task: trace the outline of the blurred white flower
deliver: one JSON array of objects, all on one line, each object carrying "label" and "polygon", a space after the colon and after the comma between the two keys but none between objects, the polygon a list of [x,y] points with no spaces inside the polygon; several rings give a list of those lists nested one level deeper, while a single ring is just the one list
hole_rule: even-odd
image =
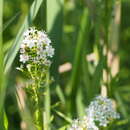
[{"label": "blurred white flower", "polygon": [[78,119],[74,119],[76,120],[73,120],[70,130],[83,130],[83,127],[81,121]]},{"label": "blurred white flower", "polygon": [[94,101],[91,102],[89,106],[86,110],[87,114],[87,117],[93,119],[94,122],[98,122],[99,123],[99,127],[100,126],[106,127],[111,120],[112,122],[112,120],[120,117],[118,113],[114,110],[112,100],[105,97],[99,96],[97,96]]},{"label": "blurred white flower", "polygon": [[115,119],[120,117],[118,113],[114,110],[112,100],[105,97],[99,96],[97,96],[94,101],[92,101],[86,110],[87,114],[86,116],[85,116],[81,119],[77,119],[73,121],[70,129],[68,130],[99,130],[100,126],[106,127],[110,121],[114,120]]},{"label": "blurred white flower", "polygon": [[70,130],[99,130],[99,129],[95,124],[95,122],[94,124],[92,117],[91,119],[86,116],[85,116],[81,119],[77,119],[73,121],[71,126]]}]

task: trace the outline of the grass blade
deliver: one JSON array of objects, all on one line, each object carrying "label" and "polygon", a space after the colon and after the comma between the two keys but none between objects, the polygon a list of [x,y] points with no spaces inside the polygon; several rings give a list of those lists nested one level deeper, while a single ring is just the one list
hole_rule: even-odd
[{"label": "grass blade", "polygon": [[[60,46],[59,44],[61,43],[62,31],[62,16],[63,16],[62,12],[63,8],[62,9],[63,4],[63,0],[52,0],[54,1],[50,0],[47,0],[46,3],[47,4],[46,7],[47,15],[46,13],[47,17],[47,22],[46,26],[47,28],[47,32],[49,32],[49,36],[51,37],[52,41],[53,44],[54,42],[55,54],[55,55],[51,70],[53,77],[54,75],[55,80],[57,80],[58,74],[58,67],[59,63],[56,61],[59,61],[59,56]],[[47,87],[45,101],[45,109],[44,118],[45,120],[46,118],[46,123],[44,119],[45,124],[45,127],[43,128],[47,128],[47,130],[51,129],[49,128],[50,127],[46,125],[49,124],[50,112],[50,101],[51,103],[50,96],[49,84]]]},{"label": "grass blade", "polygon": [[126,117],[128,120],[128,116],[129,117],[127,112],[124,106],[125,106],[118,91],[115,92],[115,97],[118,102],[119,106],[121,112],[125,119]]},{"label": "grass blade", "polygon": [[11,19],[8,20],[10,21],[8,21],[4,24],[2,32],[3,31],[4,32],[10,24],[14,22],[14,21],[20,14],[20,12],[16,13]]},{"label": "grass blade", "polygon": [[5,72],[6,74],[9,70],[16,56],[19,49],[20,43],[23,37],[22,36],[23,32],[32,24],[32,22],[35,18],[41,5],[43,1],[44,0],[35,0],[32,5],[29,12],[24,21],[21,28],[20,29],[14,42],[13,45],[5,57],[4,61],[5,63],[4,62],[5,66]]},{"label": "grass blade", "polygon": [[50,104],[51,106],[50,94],[49,81],[49,77],[50,79],[49,73],[48,73],[46,81],[46,93],[45,97],[44,106],[45,107],[44,110],[45,108],[44,115],[44,129],[46,130],[50,130],[50,126],[49,128],[50,124],[50,106],[51,108]]},{"label": "grass blade", "polygon": [[56,110],[54,110],[58,116],[59,116],[69,123],[73,122],[72,121],[71,119],[62,113]]},{"label": "grass blade", "polygon": [[85,7],[81,20],[79,34],[78,36],[76,49],[75,52],[75,56],[73,64],[72,75],[71,73],[70,81],[67,87],[67,92],[70,98],[70,103],[71,101],[70,105],[73,106],[69,109],[73,109],[71,111],[71,113],[77,113],[75,112],[76,110],[75,111],[76,105],[76,101],[73,100],[76,99],[76,96],[78,88],[76,87],[78,87],[80,71],[81,61],[82,51],[84,47],[85,43],[84,45],[85,41],[87,35],[88,37],[89,26],[88,11]]},{"label": "grass blade", "polygon": [[49,32],[49,36],[51,37],[55,50],[55,54],[51,70],[52,74],[57,82],[58,76],[58,68],[59,64],[60,52],[60,48],[62,41],[62,28],[63,22],[62,24],[63,20],[63,6],[64,0],[47,0],[47,32]]},{"label": "grass blade", "polygon": [[95,71],[93,75],[92,84],[91,91],[91,95],[90,100],[91,98],[91,101],[94,96],[99,94],[100,92],[100,87],[101,89],[100,85],[101,87],[101,82],[103,70],[103,66],[105,61],[105,59],[103,55],[101,55],[98,65],[96,67]]},{"label": "grass blade", "polygon": [[61,88],[61,86],[57,85],[56,87],[56,91],[57,95],[62,103],[63,104],[65,104],[65,97],[63,92]]},{"label": "grass blade", "polygon": [[4,57],[3,52],[3,36],[2,32],[3,26],[3,0],[0,0],[0,129],[2,130],[6,129],[4,127],[4,105],[5,91],[6,89],[4,79],[5,81],[5,78],[3,68],[3,55]]}]

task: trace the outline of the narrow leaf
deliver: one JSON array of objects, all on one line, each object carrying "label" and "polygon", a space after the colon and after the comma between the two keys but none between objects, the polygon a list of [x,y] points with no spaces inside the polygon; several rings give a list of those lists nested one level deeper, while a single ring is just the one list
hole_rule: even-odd
[{"label": "narrow leaf", "polygon": [[5,57],[4,61],[5,65],[5,72],[6,74],[9,70],[16,56],[20,46],[21,41],[23,38],[23,33],[32,23],[32,22],[35,18],[37,14],[41,4],[42,4],[43,0],[35,0],[32,5],[29,12],[24,21],[20,29],[14,42],[12,47],[9,51]]},{"label": "narrow leaf", "polygon": [[3,24],[3,0],[0,0],[0,130],[4,130],[5,129],[4,126],[4,105],[5,91],[6,90],[4,82],[5,78],[3,68],[3,36],[2,32]]},{"label": "narrow leaf", "polygon": [[51,37],[53,45],[55,49],[55,55],[53,61],[52,67],[51,70],[52,74],[57,82],[58,78],[58,69],[59,63],[60,53],[60,49],[62,41],[62,33],[63,17],[63,6],[64,0],[47,0],[47,32],[49,32],[49,36]]}]

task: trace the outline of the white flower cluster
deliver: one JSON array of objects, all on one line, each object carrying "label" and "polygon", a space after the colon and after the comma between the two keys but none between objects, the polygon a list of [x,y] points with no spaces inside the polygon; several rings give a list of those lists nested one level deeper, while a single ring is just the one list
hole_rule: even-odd
[{"label": "white flower cluster", "polygon": [[85,116],[81,119],[77,119],[73,121],[71,126],[70,130],[100,130],[98,128],[93,121],[92,117],[91,119],[87,119],[89,118],[86,116]]},{"label": "white flower cluster", "polygon": [[71,130],[82,130],[83,128],[82,123],[79,119],[75,119],[74,121],[73,119],[72,125],[70,129]]},{"label": "white flower cluster", "polygon": [[86,111],[87,112],[87,116],[88,118],[92,118],[94,122],[98,122],[99,123],[99,127],[100,126],[106,127],[110,121],[113,121],[111,120],[116,119],[120,117],[118,113],[114,110],[112,100],[105,97],[99,96],[97,96],[94,101],[92,101]]},{"label": "white flower cluster", "polygon": [[70,130],[99,130],[98,125],[99,127],[101,126],[105,127],[109,124],[108,123],[114,119],[116,119],[120,117],[118,113],[114,110],[112,100],[105,97],[99,96],[97,96],[94,101],[91,102],[89,106],[86,110],[87,114],[88,115],[84,117],[84,118],[80,120],[81,119],[74,120],[71,126]]},{"label": "white flower cluster", "polygon": [[42,31],[40,31],[34,28],[30,28],[25,32],[24,33],[24,38],[20,47],[20,62],[30,64],[32,63],[37,64],[50,65],[51,62],[50,62],[49,58],[52,58],[54,54],[54,48],[50,45],[51,41],[48,37],[46,33]]}]

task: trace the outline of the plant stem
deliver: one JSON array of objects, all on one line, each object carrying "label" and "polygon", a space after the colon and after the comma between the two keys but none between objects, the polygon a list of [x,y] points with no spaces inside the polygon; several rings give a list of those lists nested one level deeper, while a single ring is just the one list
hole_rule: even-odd
[{"label": "plant stem", "polygon": [[5,78],[4,75],[5,77],[4,73],[3,69],[4,71],[3,60],[3,36],[2,32],[3,28],[2,29],[3,25],[3,0],[0,0],[0,130],[4,130],[5,129],[4,126],[4,105],[5,91],[6,90],[5,86],[6,88],[5,83]]},{"label": "plant stem", "polygon": [[[41,98],[41,94],[40,94],[37,92],[38,101],[38,105],[39,117],[40,130],[43,130],[43,102],[42,104],[43,100],[42,102],[43,99]],[[41,87],[40,86],[41,81],[39,79],[37,88]],[[42,100],[41,101],[41,99],[42,99]]]},{"label": "plant stem", "polygon": [[37,71],[37,66],[35,66],[35,77],[36,75],[35,84],[34,92],[36,96],[37,101],[36,99],[36,101],[38,106],[38,119],[35,120],[38,121],[39,126],[39,130],[43,130],[43,124],[42,126],[43,122],[43,115],[42,117],[43,110],[43,106],[40,104],[42,104],[41,95],[38,91],[39,87],[40,89],[41,83],[41,78],[43,77],[39,76],[38,72],[37,74],[38,69]]},{"label": "plant stem", "polygon": [[49,128],[50,124],[50,92],[49,83],[49,79],[50,75],[49,77],[49,71],[46,78],[46,87],[45,85],[46,89],[45,94],[44,109],[45,109],[43,116],[44,116],[44,130],[50,130],[50,126]]},{"label": "plant stem", "polygon": [[81,75],[81,60],[82,62],[81,58],[83,53],[82,52],[85,45],[86,36],[88,36],[90,23],[89,22],[88,15],[88,11],[86,7],[83,11],[83,15],[82,16],[80,26],[81,24],[79,31],[79,35],[77,39],[77,43],[76,47],[74,60],[73,63],[73,67],[69,83],[67,84],[66,89],[67,96],[69,97],[68,108],[72,116],[76,113],[76,96],[78,91],[79,77],[80,73]]}]

